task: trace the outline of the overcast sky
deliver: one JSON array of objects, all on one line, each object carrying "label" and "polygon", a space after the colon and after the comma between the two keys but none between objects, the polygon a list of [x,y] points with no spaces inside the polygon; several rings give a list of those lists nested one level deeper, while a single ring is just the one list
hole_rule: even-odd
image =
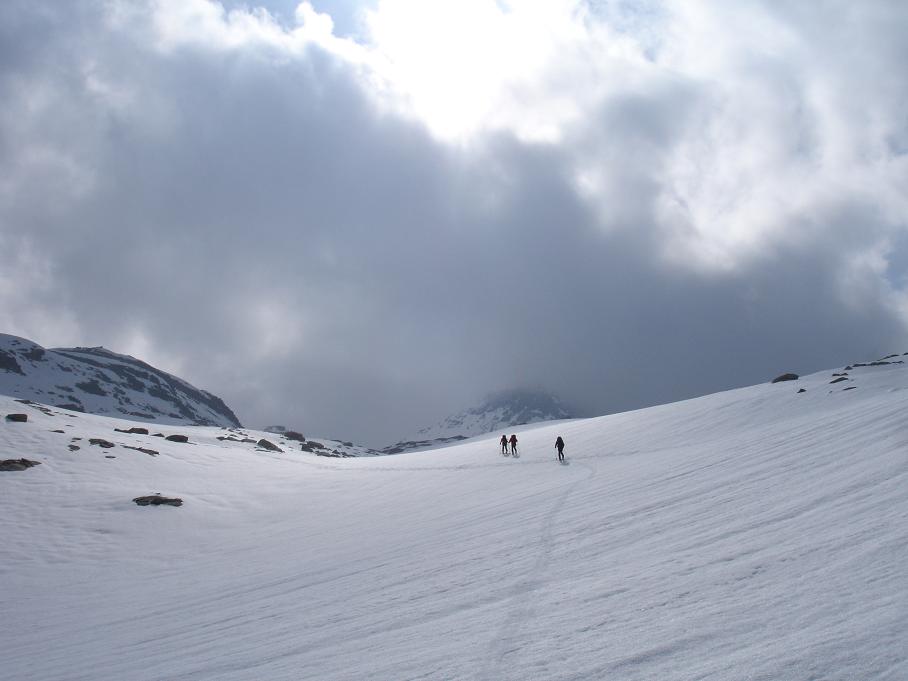
[{"label": "overcast sky", "polygon": [[901,0],[699,1],[326,0],[311,3],[190,0],[3,1],[0,10],[0,328],[47,346],[98,345],[142,358],[224,398],[246,425],[286,424],[310,434],[384,445],[504,387],[544,386],[586,414],[602,414],[769,380],[782,371],[809,372],[908,349],[908,4]]}]

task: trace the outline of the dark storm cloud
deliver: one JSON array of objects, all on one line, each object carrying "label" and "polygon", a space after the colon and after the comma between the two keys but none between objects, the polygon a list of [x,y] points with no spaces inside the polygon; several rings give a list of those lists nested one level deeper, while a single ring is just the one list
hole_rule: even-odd
[{"label": "dark storm cloud", "polygon": [[[904,224],[882,210],[869,189],[821,194],[802,210],[778,210],[778,222],[756,247],[729,254],[727,266],[699,257],[696,221],[666,219],[662,206],[673,191],[671,174],[681,149],[701,136],[719,99],[708,80],[656,77],[647,87],[606,97],[558,144],[524,142],[506,131],[484,133],[468,145],[447,145],[418,123],[375,106],[355,68],[314,44],[288,57],[267,49],[216,49],[192,43],[161,50],[149,36],[150,13],[112,19],[107,3],[69,6],[6,3],[0,11],[2,100],[12,103],[0,116],[0,163],[12,172],[0,182],[0,328],[49,344],[97,344],[138,354],[223,397],[247,425],[285,423],[315,434],[382,443],[404,435],[493,389],[543,384],[589,414],[630,408],[765,380],[784,370],[813,371],[900,348],[906,337],[899,299],[877,262]],[[781,136],[779,158],[797,158],[821,131],[812,125]],[[577,167],[597,169],[593,199],[577,190]],[[731,153],[747,154],[760,138],[731,144]],[[769,67],[759,77],[779,82]],[[894,37],[886,49],[902,49]]]}]

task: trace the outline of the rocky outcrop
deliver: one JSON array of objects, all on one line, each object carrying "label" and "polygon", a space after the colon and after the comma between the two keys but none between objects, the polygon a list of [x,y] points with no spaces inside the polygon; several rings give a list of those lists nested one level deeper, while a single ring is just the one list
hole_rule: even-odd
[{"label": "rocky outcrop", "polygon": [[75,411],[173,424],[220,426],[240,426],[238,419],[221,399],[182,380],[132,357],[112,352],[103,348],[63,348],[47,350],[25,339],[0,333],[0,393],[30,399],[37,402]]},{"label": "rocky outcrop", "polygon": [[180,434],[174,434],[172,435],[166,436],[165,440],[178,443],[188,443],[188,436]]},{"label": "rocky outcrop", "polygon": [[111,448],[115,447],[115,444],[109,441],[105,440],[101,438],[89,438],[89,444],[91,445],[98,446],[102,448]]},{"label": "rocky outcrop", "polygon": [[6,421],[15,422],[27,422],[28,418],[27,414],[19,413],[14,413],[6,415]]}]

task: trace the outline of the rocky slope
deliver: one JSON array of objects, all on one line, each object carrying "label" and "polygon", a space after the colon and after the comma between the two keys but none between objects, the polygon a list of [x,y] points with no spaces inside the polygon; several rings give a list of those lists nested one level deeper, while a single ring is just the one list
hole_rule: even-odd
[{"label": "rocky slope", "polygon": [[31,341],[11,335],[0,334],[0,394],[26,399],[75,411],[169,424],[183,424],[240,427],[240,421],[220,398],[130,356],[117,354],[101,347],[46,349]]}]

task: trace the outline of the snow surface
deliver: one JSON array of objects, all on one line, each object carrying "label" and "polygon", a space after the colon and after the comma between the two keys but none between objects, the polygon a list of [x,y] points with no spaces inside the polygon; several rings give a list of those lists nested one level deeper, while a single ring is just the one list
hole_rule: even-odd
[{"label": "snow surface", "polygon": [[[908,679],[908,371],[901,365],[855,368],[846,382],[831,385],[829,372],[788,383],[766,384],[625,414],[517,429],[522,456],[501,457],[496,434],[430,453],[331,460],[302,452],[267,453],[247,444],[215,440],[227,431],[209,427],[162,427],[161,432],[189,434],[188,445],[114,432],[131,422],[53,410],[51,415],[0,397],[0,413],[29,412],[28,424],[0,422],[0,457],[38,459],[43,465],[0,477],[0,678],[53,680],[344,679],[730,679]],[[130,499],[155,492],[182,497],[183,507],[137,507]],[[567,465],[556,463],[553,442],[558,433],[566,439]],[[109,451],[86,445],[89,437],[104,437],[119,445]],[[122,443],[160,450],[158,457],[122,448]]]}]

